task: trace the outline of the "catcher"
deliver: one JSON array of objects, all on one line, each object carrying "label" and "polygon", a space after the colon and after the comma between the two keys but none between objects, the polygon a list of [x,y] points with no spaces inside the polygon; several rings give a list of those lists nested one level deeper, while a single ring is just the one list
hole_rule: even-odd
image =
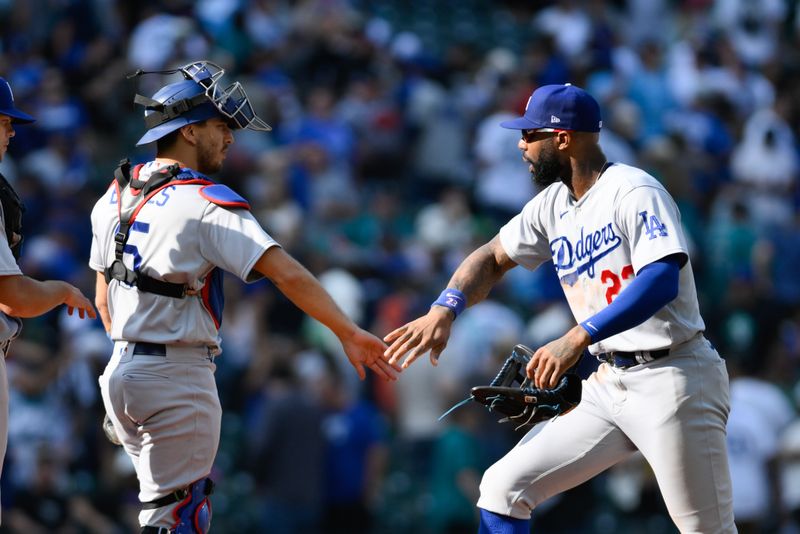
[{"label": "catcher", "polygon": [[90,265],[96,272],[96,302],[103,324],[116,345],[99,383],[108,421],[103,426],[110,439],[121,443],[134,465],[139,482],[140,522],[142,534],[206,534],[211,525],[213,483],[210,476],[220,439],[222,410],[214,377],[216,357],[222,353],[219,331],[224,301],[222,271],[228,271],[247,283],[266,277],[299,308],[329,328],[339,339],[342,349],[361,379],[366,379],[366,367],[385,380],[395,380],[396,370],[382,358],[383,343],[351,321],[307,269],[290,256],[255,220],[245,199],[223,184],[213,183],[207,175],[220,171],[236,130],[267,131],[271,128],[256,115],[241,84],[219,85],[225,70],[210,62],[199,61],[160,74],[180,74],[183,79],[166,85],[150,97],[137,95],[134,102],[143,105],[146,130],[138,145],[155,144],[155,159],[132,167],[126,160],[116,169],[114,182],[96,203],[91,216],[93,232]]}]

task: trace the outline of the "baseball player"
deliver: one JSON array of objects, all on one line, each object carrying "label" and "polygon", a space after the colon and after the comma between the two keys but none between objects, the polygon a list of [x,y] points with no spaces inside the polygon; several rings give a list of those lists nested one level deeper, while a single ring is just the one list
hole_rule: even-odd
[{"label": "baseball player", "polygon": [[[20,318],[40,316],[61,304],[67,305],[69,315],[77,310],[80,317],[96,318],[96,313],[90,301],[74,286],[62,281],[38,281],[24,276],[17,263],[21,249],[23,204],[7,180],[0,173],[0,353],[0,430],[0,472],[7,448],[9,396],[5,360],[11,341],[19,335],[22,325]],[[15,134],[14,125],[19,124],[28,124],[36,121],[33,117],[15,107],[12,89],[6,79],[0,78],[0,162],[6,154],[10,140]]]},{"label": "baseball player", "polygon": [[365,365],[383,379],[394,379],[397,371],[383,358],[384,342],[359,328],[341,311],[317,280],[256,223],[246,200],[222,184],[215,184],[206,176],[220,170],[236,128],[266,131],[271,128],[255,115],[241,84],[219,85],[223,70],[209,62],[197,62],[177,69],[185,79],[162,87],[151,99],[137,94],[135,102],[144,106],[147,130],[137,144],[156,143],[156,159],[131,168],[127,161],[116,170],[114,183],[95,205],[92,214],[93,236],[90,265],[97,272],[96,303],[106,328],[115,344],[113,354],[99,381],[105,408],[118,438],[135,467],[140,486],[142,533],[208,533],[211,519],[210,495],[213,485],[209,476],[219,443],[221,408],[214,379],[215,359],[221,352],[219,331],[223,299],[220,272],[229,271],[247,283],[266,277],[301,309],[334,331],[361,379],[365,379]]},{"label": "baseball player", "polygon": [[535,180],[543,189],[487,243],[464,260],[427,314],[388,334],[390,363],[408,353],[403,368],[428,351],[433,365],[447,342],[453,320],[467,306],[483,300],[505,272],[519,264],[532,270],[551,258],[577,324],[563,336],[537,349],[525,370],[536,387],[552,388],[587,349],[604,363],[583,384],[582,401],[573,411],[532,428],[512,450],[485,472],[480,487],[480,533],[528,533],[531,511],[546,498],[578,485],[631,455],[637,448],[651,464],[672,519],[682,533],[735,533],[725,434],[729,409],[728,378],[724,362],[704,337],[691,266],[676,204],[661,184],[639,168],[607,162],[598,144],[602,116],[596,100],[582,89],[568,84],[540,86],[530,97],[524,116],[500,123],[505,128],[522,130],[518,146]]}]

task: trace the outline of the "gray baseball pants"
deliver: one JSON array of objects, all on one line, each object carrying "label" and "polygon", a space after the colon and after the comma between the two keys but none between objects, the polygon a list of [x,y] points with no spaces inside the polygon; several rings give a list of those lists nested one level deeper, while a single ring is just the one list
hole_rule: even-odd
[{"label": "gray baseball pants", "polygon": [[[125,450],[132,461],[140,484],[139,498],[141,502],[151,501],[171,493],[209,475],[218,449],[222,413],[214,376],[216,367],[206,347],[187,347],[166,345],[166,355],[133,354],[135,343],[117,342],[111,359],[99,380],[104,405]],[[172,511],[175,505],[169,505],[152,510],[141,510],[138,520],[142,526],[173,527]]]}]

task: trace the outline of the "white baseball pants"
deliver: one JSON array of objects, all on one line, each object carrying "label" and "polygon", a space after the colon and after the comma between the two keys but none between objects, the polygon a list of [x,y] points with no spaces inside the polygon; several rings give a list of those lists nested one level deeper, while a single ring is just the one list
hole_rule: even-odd
[{"label": "white baseball pants", "polygon": [[478,507],[515,518],[529,518],[532,510],[545,499],[582,483],[631,455],[638,448],[653,469],[671,518],[682,533],[714,534],[736,532],[733,515],[731,482],[727,460],[726,426],[729,409],[728,377],[725,363],[705,338],[699,336],[675,349],[668,357],[624,370],[604,364],[583,383],[583,400],[574,410],[545,424],[536,426],[507,454],[487,470],[481,483]]}]

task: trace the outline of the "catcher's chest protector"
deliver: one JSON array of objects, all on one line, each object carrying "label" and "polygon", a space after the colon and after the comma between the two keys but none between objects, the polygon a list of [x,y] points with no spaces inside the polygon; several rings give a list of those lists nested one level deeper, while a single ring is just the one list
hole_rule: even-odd
[{"label": "catcher's chest protector", "polygon": [[115,261],[104,271],[107,283],[114,279],[136,287],[139,291],[148,292],[175,298],[184,298],[188,288],[186,284],[178,284],[155,279],[140,272],[135,267],[132,271],[124,265],[123,256],[131,229],[140,210],[154,196],[164,188],[174,185],[200,184],[208,186],[214,183],[198,173],[183,172],[177,164],[171,165],[155,173],[146,181],[137,180],[142,165],[138,165],[131,171],[130,162],[125,158],[116,170],[114,186],[116,191],[119,219],[119,227],[114,237],[115,247]]},{"label": "catcher's chest protector", "polygon": [[11,185],[4,176],[0,173],[0,204],[2,204],[4,227],[9,246],[15,259],[19,259],[23,240],[22,233],[22,216],[25,210],[25,206]]}]

